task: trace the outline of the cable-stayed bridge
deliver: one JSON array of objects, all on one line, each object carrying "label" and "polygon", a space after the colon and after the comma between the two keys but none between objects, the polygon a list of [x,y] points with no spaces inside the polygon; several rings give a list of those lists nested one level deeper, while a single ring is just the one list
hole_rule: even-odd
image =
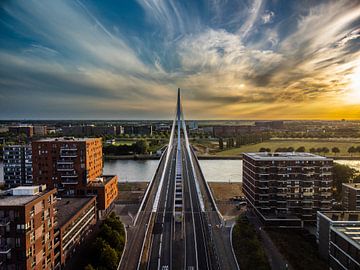
[{"label": "cable-stayed bridge", "polygon": [[230,228],[224,227],[224,222],[221,215],[216,206],[214,199],[201,171],[198,161],[189,143],[181,101],[180,89],[178,89],[176,112],[173,122],[169,142],[166,150],[162,156],[155,174],[146,191],[133,225],[127,229],[127,241],[122,259],[118,268],[123,270],[136,269],[159,269],[163,270],[178,269],[194,270],[199,269],[238,269],[231,245]]}]

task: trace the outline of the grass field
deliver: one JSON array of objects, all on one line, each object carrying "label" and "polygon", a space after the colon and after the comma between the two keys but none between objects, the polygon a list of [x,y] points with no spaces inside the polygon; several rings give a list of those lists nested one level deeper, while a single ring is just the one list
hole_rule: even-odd
[{"label": "grass field", "polygon": [[[351,155],[347,152],[350,146],[360,146],[360,141],[336,141],[314,140],[272,140],[266,142],[242,146],[238,148],[233,148],[228,150],[217,152],[216,155],[229,156],[242,154],[244,152],[258,152],[260,148],[269,148],[274,152],[277,148],[292,147],[296,149],[302,146],[304,146],[307,152],[312,148],[327,147],[330,151],[334,147],[338,147],[340,151],[336,156],[349,156]],[[326,156],[335,156],[335,154],[330,152]],[[353,156],[360,156],[360,153],[354,153]],[[319,154],[324,155],[323,152]]]}]

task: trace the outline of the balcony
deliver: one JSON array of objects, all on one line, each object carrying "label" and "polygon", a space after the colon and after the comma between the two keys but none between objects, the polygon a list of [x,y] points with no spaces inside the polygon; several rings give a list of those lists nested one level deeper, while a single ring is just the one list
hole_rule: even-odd
[{"label": "balcony", "polygon": [[74,185],[78,184],[78,181],[74,179],[64,179],[66,180],[62,180],[61,183],[64,185]]},{"label": "balcony", "polygon": [[64,158],[75,158],[77,157],[77,153],[75,152],[76,153],[68,152],[64,152],[60,153],[60,156]]},{"label": "balcony", "polygon": [[73,164],[69,165],[71,164],[58,164],[57,169],[57,171],[73,171],[74,169]]},{"label": "balcony", "polygon": [[60,165],[68,164],[72,165],[74,162],[71,160],[63,159],[61,159],[57,161],[57,164]]},{"label": "balcony", "polygon": [[0,254],[7,254],[11,251],[11,247],[7,244],[0,244]]},{"label": "balcony", "polygon": [[71,173],[72,174],[68,173],[70,174],[62,174],[61,176],[62,180],[64,178],[69,178],[74,179],[72,178],[76,178],[79,176],[77,174]]},{"label": "balcony", "polygon": [[1,217],[0,220],[0,226],[6,226],[10,224],[10,220],[9,217]]}]

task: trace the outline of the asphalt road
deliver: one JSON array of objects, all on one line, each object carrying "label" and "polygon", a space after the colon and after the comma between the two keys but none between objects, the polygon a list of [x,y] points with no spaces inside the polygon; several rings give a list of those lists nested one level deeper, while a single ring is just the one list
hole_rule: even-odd
[{"label": "asphalt road", "polygon": [[[230,244],[230,229],[222,226],[222,218],[218,215],[215,205],[207,188],[197,160],[193,154],[189,155],[186,151],[184,141],[182,141],[183,197],[183,204],[184,214],[182,223],[175,222],[173,215],[175,180],[175,166],[176,146],[172,149],[160,196],[157,211],[152,213],[154,201],[162,173],[165,167],[165,157],[161,162],[145,202],[140,212],[135,226],[127,228],[127,241],[123,257],[119,269],[129,270],[134,269],[153,269],[170,270],[185,269],[189,270],[204,269],[216,269],[233,270],[238,269]],[[205,211],[202,211],[197,190],[196,180],[201,192],[204,203]],[[139,264],[140,257],[143,253],[148,254],[146,263]],[[144,239],[149,239],[148,249],[144,250]],[[192,158],[195,172],[192,168],[190,159]],[[147,231],[148,226],[153,229]],[[150,220],[154,222],[149,224]]]},{"label": "asphalt road", "polygon": [[173,204],[174,190],[175,168],[175,148],[170,157],[170,165],[166,173],[163,184],[158,207],[156,214],[154,227],[152,233],[152,239],[150,249],[150,257],[148,263],[147,269],[172,269],[172,261],[173,227],[174,224],[173,219]]},{"label": "asphalt road", "polygon": [[152,209],[155,197],[165,163],[165,156],[161,161],[154,177],[152,186],[150,188],[149,193],[143,206],[139,213],[137,223],[133,226],[127,228],[127,241],[123,255],[120,263],[118,269],[124,270],[137,269],[142,249],[143,241],[145,237],[147,227],[150,217],[152,213]]}]

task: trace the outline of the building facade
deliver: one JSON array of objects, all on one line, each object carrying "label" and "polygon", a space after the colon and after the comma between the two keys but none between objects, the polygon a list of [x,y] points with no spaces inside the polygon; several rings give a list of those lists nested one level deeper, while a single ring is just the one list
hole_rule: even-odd
[{"label": "building facade", "polygon": [[342,204],[345,210],[352,211],[360,211],[360,184],[358,183],[343,183],[342,186]]},{"label": "building facade", "polygon": [[102,175],[102,168],[103,164],[101,139],[97,138],[85,138],[81,139],[69,138],[59,138],[55,139],[45,139],[36,141],[32,143],[33,159],[33,172],[34,182],[57,188],[60,196],[79,196],[96,195],[97,199],[98,217],[100,218],[111,210],[111,206],[118,195],[117,176],[113,175],[109,176]]},{"label": "building facade", "polygon": [[54,232],[56,243],[57,243],[54,250],[55,269],[63,269],[66,264],[76,250],[83,242],[91,232],[97,220],[96,205],[96,196],[90,196],[88,197],[71,197],[60,198],[57,200],[56,207],[58,209],[57,216],[58,222]]},{"label": "building facade", "polygon": [[0,269],[54,269],[54,227],[57,223],[55,205],[56,199],[55,195],[56,189],[45,191],[45,187],[37,186],[19,187],[10,190],[11,194],[1,195],[0,202],[0,256],[1,260]]},{"label": "building facade", "polygon": [[252,207],[265,224],[277,226],[302,227],[305,222],[316,222],[316,212],[330,210],[332,201],[332,160],[324,157],[318,156],[308,153],[272,153],[263,152],[259,153],[243,153],[243,190],[249,207]]},{"label": "building facade", "polygon": [[94,180],[101,175],[103,163],[102,156],[102,146],[101,139],[96,138],[90,139],[60,138],[54,139],[45,139],[32,142],[33,164],[33,177],[35,182],[41,184],[45,184],[49,187],[54,187],[68,195],[75,195],[77,189]]},{"label": "building facade", "polygon": [[328,261],[331,270],[349,270],[360,269],[360,211],[330,211],[328,212],[317,212],[317,230],[316,234],[319,247],[319,252],[322,258]]},{"label": "building facade", "polygon": [[4,179],[6,187],[13,187],[23,185],[32,185],[33,180],[32,173],[32,150],[30,145],[9,145],[4,147],[3,152],[4,168],[3,166],[4,174]]},{"label": "building facade", "polygon": [[21,125],[19,126],[9,126],[8,128],[9,132],[14,134],[17,135],[25,134],[28,138],[30,138],[34,135],[34,131],[33,126],[29,126]]}]

